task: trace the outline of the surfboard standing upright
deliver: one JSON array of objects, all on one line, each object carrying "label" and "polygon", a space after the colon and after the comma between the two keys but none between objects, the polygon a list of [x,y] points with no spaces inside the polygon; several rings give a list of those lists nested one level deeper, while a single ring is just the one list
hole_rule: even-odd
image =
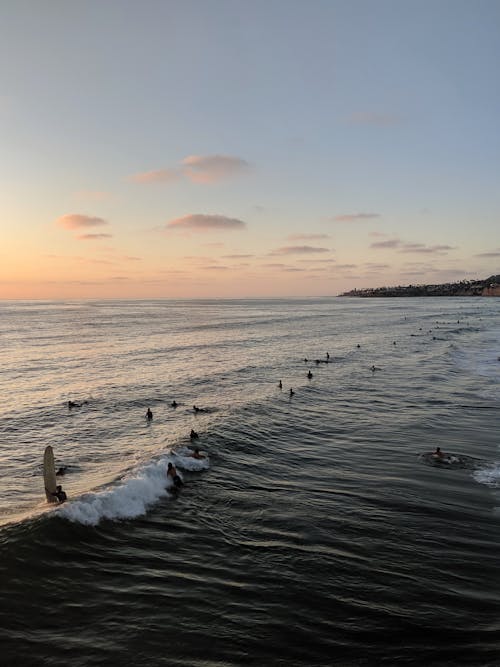
[{"label": "surfboard standing upright", "polygon": [[57,484],[56,477],[53,450],[51,446],[47,446],[44,453],[44,461],[43,470],[45,490],[47,502],[52,503],[57,503],[57,496],[53,495],[56,491]]}]

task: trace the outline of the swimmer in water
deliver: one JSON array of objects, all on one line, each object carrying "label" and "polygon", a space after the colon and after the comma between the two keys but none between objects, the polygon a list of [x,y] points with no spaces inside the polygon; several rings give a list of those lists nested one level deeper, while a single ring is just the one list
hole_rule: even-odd
[{"label": "swimmer in water", "polygon": [[66,471],[66,467],[61,467],[57,470],[56,475],[56,476],[60,476],[65,475]]},{"label": "swimmer in water", "polygon": [[56,491],[51,494],[57,498],[59,503],[64,503],[67,499],[67,494],[62,490],[62,486],[58,485],[57,487],[56,485]]},{"label": "swimmer in water", "polygon": [[437,458],[441,458],[444,456],[442,452],[441,451],[440,447],[437,447],[434,453],[433,452],[433,456]]}]

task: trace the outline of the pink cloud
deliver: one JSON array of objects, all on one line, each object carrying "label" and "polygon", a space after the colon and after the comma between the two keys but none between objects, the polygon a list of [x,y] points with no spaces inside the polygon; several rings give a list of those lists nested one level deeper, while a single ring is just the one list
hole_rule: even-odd
[{"label": "pink cloud", "polygon": [[166,225],[167,230],[187,230],[204,232],[216,229],[221,230],[245,229],[246,223],[241,220],[220,215],[192,214],[169,221]]},{"label": "pink cloud", "polygon": [[294,234],[287,236],[288,240],[314,240],[327,239],[331,237],[327,234]]},{"label": "pink cloud", "polygon": [[150,171],[136,174],[130,178],[131,181],[142,184],[164,183],[168,183],[180,180],[181,176],[177,169],[161,169],[154,171]]},{"label": "pink cloud", "polygon": [[222,155],[212,155],[206,156],[192,155],[182,159],[183,171],[184,175],[193,182],[205,184],[219,182],[238,175],[244,172],[249,168],[249,164],[244,160],[237,157]]},{"label": "pink cloud", "polygon": [[100,233],[94,234],[88,233],[90,234],[86,234],[77,236],[78,240],[98,240],[108,238],[112,238],[112,234]]},{"label": "pink cloud", "polygon": [[254,256],[251,254],[230,254],[228,255],[223,255],[223,258],[228,259],[233,259],[250,258]]},{"label": "pink cloud", "polygon": [[277,255],[301,254],[314,253],[319,253],[330,252],[328,248],[308,246],[287,246],[278,248],[270,254]]},{"label": "pink cloud", "polygon": [[334,216],[332,220],[339,222],[353,222],[367,220],[375,219],[380,217],[380,214],[374,213],[357,213],[355,214],[347,214]]},{"label": "pink cloud", "polygon": [[72,230],[105,225],[109,224],[104,219],[80,214],[66,214],[56,220],[56,224],[65,229]]}]

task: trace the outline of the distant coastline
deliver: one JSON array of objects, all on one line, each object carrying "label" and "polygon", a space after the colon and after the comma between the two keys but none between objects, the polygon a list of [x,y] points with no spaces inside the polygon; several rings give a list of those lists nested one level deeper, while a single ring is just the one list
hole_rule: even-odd
[{"label": "distant coastline", "polygon": [[482,280],[463,280],[459,282],[452,283],[425,285],[414,285],[356,289],[340,294],[339,297],[359,297],[363,298],[382,297],[430,297],[443,296],[447,297],[454,296],[493,296],[500,297],[500,275],[495,275]]}]

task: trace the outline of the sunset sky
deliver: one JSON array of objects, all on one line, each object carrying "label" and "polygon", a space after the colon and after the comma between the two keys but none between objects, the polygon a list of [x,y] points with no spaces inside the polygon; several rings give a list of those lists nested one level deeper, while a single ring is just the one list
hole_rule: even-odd
[{"label": "sunset sky", "polygon": [[14,0],[0,5],[0,181],[0,298],[217,297],[333,295],[355,287],[444,282],[500,274],[500,2],[493,0]]}]

